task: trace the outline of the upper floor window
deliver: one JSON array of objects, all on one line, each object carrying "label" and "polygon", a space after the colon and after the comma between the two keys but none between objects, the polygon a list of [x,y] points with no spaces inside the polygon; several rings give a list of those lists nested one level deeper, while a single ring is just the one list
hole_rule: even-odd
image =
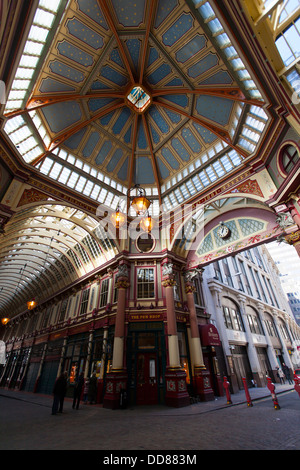
[{"label": "upper floor window", "polygon": [[243,323],[242,320],[240,312],[235,308],[230,308],[226,306],[223,306],[224,321],[225,323],[226,328],[240,331],[244,331]]},{"label": "upper floor window", "polygon": [[281,151],[280,157],[280,161],[283,171],[287,174],[291,172],[299,160],[299,154],[297,148],[292,145],[285,145]]},{"label": "upper floor window", "polygon": [[137,271],[137,298],[141,299],[144,298],[154,298],[155,296],[154,279],[154,268],[139,268]]},{"label": "upper floor window", "polygon": [[253,312],[252,314],[248,313],[247,316],[247,318],[249,326],[251,332],[257,334],[262,335],[264,334],[262,328],[258,315]]},{"label": "upper floor window", "polygon": [[101,287],[100,298],[100,302],[99,307],[103,307],[106,306],[108,298],[108,297],[109,279],[104,279],[102,282]]},{"label": "upper floor window", "polygon": [[89,294],[90,289],[88,288],[83,291],[80,308],[80,310],[79,314],[82,315],[86,313],[87,311],[88,302]]}]

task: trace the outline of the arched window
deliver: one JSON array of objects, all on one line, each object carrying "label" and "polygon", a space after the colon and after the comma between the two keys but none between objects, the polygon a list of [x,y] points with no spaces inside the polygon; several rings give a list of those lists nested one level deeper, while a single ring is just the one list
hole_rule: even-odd
[{"label": "arched window", "polygon": [[223,311],[224,321],[226,328],[241,331],[245,331],[240,311],[238,307],[231,299],[224,297],[223,300]]},{"label": "arched window", "polygon": [[280,158],[280,163],[283,171],[287,174],[289,174],[293,169],[299,160],[299,154],[297,148],[294,146],[289,144],[289,145],[284,146],[281,151]]}]

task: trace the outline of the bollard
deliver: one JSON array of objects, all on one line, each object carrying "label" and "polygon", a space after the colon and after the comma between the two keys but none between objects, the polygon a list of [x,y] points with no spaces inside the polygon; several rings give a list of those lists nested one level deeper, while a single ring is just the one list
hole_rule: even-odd
[{"label": "bollard", "polygon": [[247,383],[246,382],[246,378],[242,378],[242,379],[244,386],[247,402],[247,405],[248,407],[252,407],[253,405],[248,389]]},{"label": "bollard", "polygon": [[294,388],[297,393],[298,393],[298,394],[300,398],[300,379],[298,379],[298,376],[297,378],[295,374],[294,376],[294,380],[295,384]]},{"label": "bollard", "polygon": [[229,389],[230,384],[229,383],[226,376],[224,376],[224,378],[223,387],[225,388],[227,400],[227,404],[232,404],[231,397]]},{"label": "bollard", "polygon": [[272,382],[270,377],[267,377],[267,386],[270,392],[273,400],[274,408],[276,409],[280,409],[279,403],[278,402],[277,397],[275,393],[275,386]]}]

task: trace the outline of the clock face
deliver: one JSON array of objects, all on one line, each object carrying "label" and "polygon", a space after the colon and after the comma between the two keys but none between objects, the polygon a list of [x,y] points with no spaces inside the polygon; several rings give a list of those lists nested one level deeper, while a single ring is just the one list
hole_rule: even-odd
[{"label": "clock face", "polygon": [[227,238],[230,234],[230,230],[227,226],[223,225],[219,227],[217,233],[220,238]]}]

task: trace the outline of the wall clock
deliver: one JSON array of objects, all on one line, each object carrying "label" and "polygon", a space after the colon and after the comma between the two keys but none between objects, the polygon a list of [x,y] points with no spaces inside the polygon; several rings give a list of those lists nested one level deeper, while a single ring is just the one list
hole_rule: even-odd
[{"label": "wall clock", "polygon": [[225,239],[229,237],[231,233],[230,229],[225,225],[221,224],[217,231],[217,234],[220,238]]}]

